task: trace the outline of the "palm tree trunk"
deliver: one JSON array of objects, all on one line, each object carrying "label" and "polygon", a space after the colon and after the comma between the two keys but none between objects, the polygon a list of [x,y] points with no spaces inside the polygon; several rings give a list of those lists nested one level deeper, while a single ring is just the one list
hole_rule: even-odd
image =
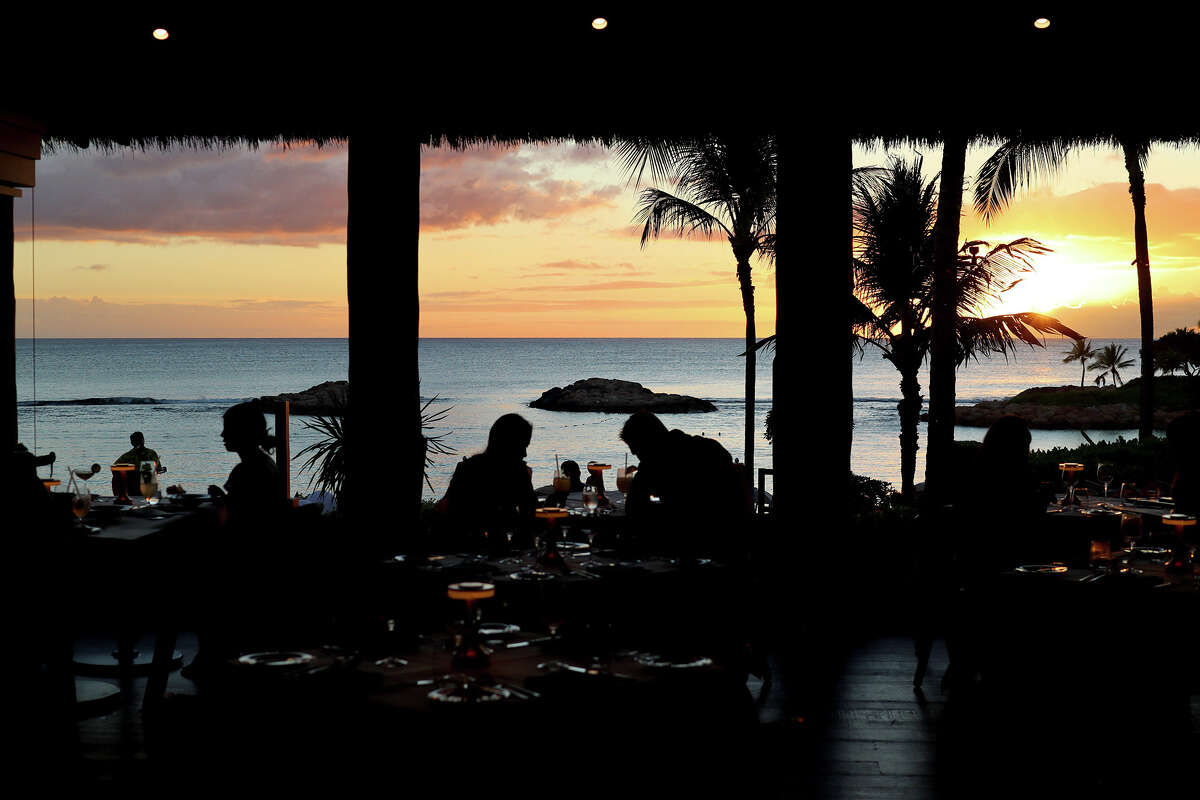
[{"label": "palm tree trunk", "polygon": [[936,501],[949,495],[955,418],[955,368],[957,297],[957,255],[966,154],[968,139],[962,132],[950,131],[944,137],[942,165],[937,215],[933,234],[934,260],[934,277],[931,328],[932,332],[929,385],[930,399],[927,443],[926,492]]},{"label": "palm tree trunk", "polygon": [[1086,360],[1081,359],[1081,382],[1080,387],[1083,388],[1086,374]]},{"label": "palm tree trunk", "polygon": [[1129,189],[1134,209],[1135,262],[1137,274],[1140,317],[1140,351],[1141,365],[1139,438],[1144,441],[1153,436],[1154,392],[1153,343],[1154,339],[1153,316],[1153,303],[1145,210],[1146,200],[1144,178],[1139,158],[1137,142],[1121,140],[1129,179]]},{"label": "palm tree trunk", "polygon": [[746,322],[745,331],[746,354],[745,375],[745,480],[752,486],[754,482],[755,397],[756,355],[754,349],[756,342],[754,299],[754,288],[751,281],[751,267],[748,260],[738,260],[737,272]]},{"label": "palm tree trunk", "polygon": [[903,371],[900,385],[902,400],[898,405],[901,427],[900,433],[902,494],[905,502],[911,503],[915,495],[915,483],[916,455],[919,448],[918,440],[919,418],[924,398],[920,394],[920,385],[917,379],[917,370],[906,367]]}]

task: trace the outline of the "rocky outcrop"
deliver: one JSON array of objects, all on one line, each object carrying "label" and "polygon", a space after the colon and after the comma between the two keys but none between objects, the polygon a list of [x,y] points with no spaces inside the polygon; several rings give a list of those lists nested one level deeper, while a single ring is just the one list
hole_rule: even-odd
[{"label": "rocky outcrop", "polygon": [[[1038,403],[1013,402],[1009,400],[983,401],[973,406],[957,406],[955,412],[957,425],[988,427],[1002,416],[1010,414],[1021,416],[1033,429],[1097,429],[1102,430],[1137,429],[1140,423],[1139,408],[1135,403],[1111,403],[1087,405],[1050,405]],[[1156,411],[1154,415],[1155,428],[1163,428],[1172,420],[1186,411]],[[1061,391],[1078,391],[1077,387],[1040,387],[1027,393],[1045,394]]]},{"label": "rocky outcrop", "polygon": [[579,380],[565,387],[555,387],[544,392],[540,397],[529,404],[533,408],[558,411],[628,413],[644,410],[660,413],[712,412],[717,410],[716,406],[707,400],[683,395],[656,393],[635,382],[594,377],[584,380]]},{"label": "rocky outcrop", "polygon": [[348,381],[328,381],[298,393],[285,393],[277,395],[260,397],[259,402],[269,413],[280,409],[283,401],[291,401],[290,413],[294,415],[330,416],[344,414],[348,399]]}]

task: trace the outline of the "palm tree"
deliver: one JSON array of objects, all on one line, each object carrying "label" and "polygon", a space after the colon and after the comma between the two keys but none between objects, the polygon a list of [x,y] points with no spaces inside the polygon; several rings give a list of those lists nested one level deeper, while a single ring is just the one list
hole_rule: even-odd
[{"label": "palm tree", "polygon": [[775,135],[715,135],[677,140],[644,138],[622,139],[615,150],[630,180],[639,186],[647,166],[654,184],[670,183],[672,193],[656,186],[643,189],[639,197],[634,220],[643,224],[641,247],[667,230],[681,236],[699,234],[707,237],[719,231],[728,241],[733,251],[745,322],[745,477],[752,482],[754,471],[755,346],[756,342],[754,295],[750,258],[774,251],[777,168],[777,145]]},{"label": "palm tree", "polygon": [[1102,370],[1096,379],[1096,383],[1101,384],[1106,376],[1111,375],[1115,387],[1123,384],[1118,369],[1131,367],[1134,363],[1132,359],[1126,359],[1127,349],[1126,347],[1111,343],[1103,348],[1095,357],[1095,361],[1088,369],[1089,371]]},{"label": "palm tree", "polygon": [[[902,496],[913,499],[919,420],[923,400],[917,374],[933,346],[932,320],[936,277],[935,263],[938,178],[923,182],[921,157],[910,163],[895,158],[886,175],[871,182],[856,181],[854,195],[856,332],[862,347],[876,346],[901,374],[900,422]],[[979,317],[976,310],[996,300],[1015,283],[1018,275],[1033,270],[1032,259],[1050,250],[1035,240],[1023,238],[1007,243],[968,241],[957,250],[954,294],[956,298],[953,359],[956,366],[982,355],[1014,353],[1018,342],[1044,347],[1036,334],[1055,332],[1080,340],[1080,335],[1053,318],[1031,312]]]},{"label": "palm tree", "polygon": [[1116,134],[1089,138],[1071,137],[1016,137],[1003,144],[983,165],[975,183],[975,205],[986,221],[1003,209],[1019,186],[1027,185],[1038,175],[1053,175],[1061,169],[1072,147],[1103,145],[1116,146],[1123,154],[1134,212],[1135,265],[1137,274],[1140,317],[1140,350],[1141,364],[1139,437],[1144,440],[1153,436],[1154,386],[1154,343],[1153,302],[1146,221],[1145,171],[1151,143],[1142,136]]},{"label": "palm tree", "polygon": [[1081,388],[1083,387],[1086,373],[1086,362],[1095,356],[1096,352],[1087,339],[1075,340],[1073,347],[1069,350],[1064,352],[1063,363],[1070,363],[1078,360],[1083,368],[1081,371]]}]

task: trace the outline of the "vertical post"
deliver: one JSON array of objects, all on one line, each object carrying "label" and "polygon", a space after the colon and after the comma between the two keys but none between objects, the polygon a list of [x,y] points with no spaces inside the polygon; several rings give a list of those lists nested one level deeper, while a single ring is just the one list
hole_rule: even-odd
[{"label": "vertical post", "polygon": [[291,457],[290,452],[290,401],[284,400],[275,415],[275,433],[277,441],[276,458],[280,476],[282,495],[285,500],[290,502],[291,497],[290,474]]},{"label": "vertical post", "polygon": [[16,307],[14,270],[14,197],[0,190],[0,271],[4,274],[7,287],[2,305],[4,310],[0,317],[4,340],[2,348],[3,355],[0,359],[0,370],[3,374],[3,391],[8,420],[9,450],[18,442],[16,371]]},{"label": "vertical post", "polygon": [[[403,517],[412,527],[417,524],[424,449],[417,417],[420,393],[418,367],[419,302],[417,291],[420,159],[420,144],[394,132],[388,121],[366,117],[349,138],[347,246],[347,294],[349,313],[349,368],[350,390],[346,417],[347,467],[342,508],[357,529],[373,538],[363,544],[374,551],[395,551],[398,541],[396,501],[412,511]],[[403,465],[401,495],[386,502],[370,498],[371,466],[381,459],[394,459]]]}]

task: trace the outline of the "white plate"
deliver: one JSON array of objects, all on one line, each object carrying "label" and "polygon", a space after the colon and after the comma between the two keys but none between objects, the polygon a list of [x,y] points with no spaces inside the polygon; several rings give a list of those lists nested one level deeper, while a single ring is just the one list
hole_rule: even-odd
[{"label": "white plate", "polygon": [[291,651],[272,651],[270,652],[255,653],[243,655],[238,658],[238,663],[245,665],[279,667],[293,667],[302,666],[316,660],[311,653]]}]

